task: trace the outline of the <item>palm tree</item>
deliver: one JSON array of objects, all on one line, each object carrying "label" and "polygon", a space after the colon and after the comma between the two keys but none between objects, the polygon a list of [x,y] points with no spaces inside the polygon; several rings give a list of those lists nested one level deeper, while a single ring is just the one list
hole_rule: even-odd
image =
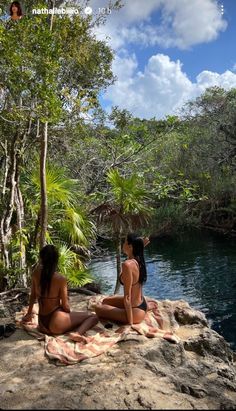
[{"label": "palm tree", "polygon": [[58,266],[59,272],[63,274],[68,280],[71,285],[76,287],[80,285],[80,287],[92,282],[93,280],[89,272],[84,264],[71,249],[67,244],[62,243],[58,243],[57,245],[59,252],[59,261]]},{"label": "palm tree", "polygon": [[134,230],[146,225],[151,214],[151,208],[147,206],[148,194],[143,186],[143,182],[139,176],[136,173],[129,177],[122,177],[117,169],[111,169],[107,175],[107,181],[110,185],[111,190],[108,192],[107,199],[101,204],[91,211],[92,214],[96,214],[99,223],[107,223],[111,226],[112,232],[112,236],[115,242],[116,249],[117,271],[117,276],[114,294],[118,293],[120,288],[119,277],[121,270],[121,255],[122,235],[127,234],[128,231]]},{"label": "palm tree", "polygon": [[[46,235],[46,241],[55,243],[62,251],[64,256],[68,257],[65,261],[69,260],[69,265],[65,264],[69,271],[69,280],[75,285],[84,285],[87,277],[87,282],[92,281],[86,270],[85,260],[89,255],[88,246],[90,242],[95,236],[95,227],[93,223],[89,221],[84,211],[78,206],[79,198],[78,180],[68,178],[64,169],[55,165],[48,164],[46,170],[46,179],[48,206],[48,223]],[[28,227],[30,242],[29,247],[33,250],[39,246],[40,234],[40,177],[38,171],[38,161],[36,161],[33,170],[22,178],[23,191],[28,219],[31,223]]]}]

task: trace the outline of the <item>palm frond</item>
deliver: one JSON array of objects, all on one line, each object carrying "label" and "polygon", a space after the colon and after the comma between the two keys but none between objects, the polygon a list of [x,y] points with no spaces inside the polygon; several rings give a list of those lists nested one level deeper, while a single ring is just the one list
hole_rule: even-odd
[{"label": "palm frond", "polygon": [[[67,176],[64,168],[48,163],[46,169],[46,182],[47,190],[48,202],[50,206],[56,203],[62,204],[65,206],[70,206],[75,203],[79,193],[77,180],[72,179]],[[26,193],[26,197],[30,198],[32,203],[39,209],[41,194],[40,187],[39,162],[37,158],[34,167],[29,175],[25,174],[22,179],[23,191]]]},{"label": "palm frond", "polygon": [[107,222],[112,222],[112,224],[115,228],[121,224],[125,224],[127,223],[126,219],[123,214],[119,211],[119,209],[107,203],[104,203],[91,210],[90,214],[95,214],[97,217],[97,221],[98,223]]},{"label": "palm frond", "polygon": [[58,267],[60,272],[67,278],[69,283],[73,286],[83,286],[88,283],[92,283],[93,279],[86,267],[82,261],[77,254],[72,251],[66,244],[58,244],[59,254],[59,262]]},{"label": "palm frond", "polygon": [[79,270],[81,271],[75,270],[71,272],[69,277],[68,280],[70,285],[73,286],[78,287],[82,287],[85,285],[93,282],[93,278],[88,270],[83,270],[85,271]]},{"label": "palm frond", "polygon": [[71,244],[76,244],[87,247],[90,239],[95,237],[96,230],[94,225],[91,221],[90,222],[80,209],[76,209],[72,208],[68,208],[57,210],[57,217],[55,221],[54,226]]}]

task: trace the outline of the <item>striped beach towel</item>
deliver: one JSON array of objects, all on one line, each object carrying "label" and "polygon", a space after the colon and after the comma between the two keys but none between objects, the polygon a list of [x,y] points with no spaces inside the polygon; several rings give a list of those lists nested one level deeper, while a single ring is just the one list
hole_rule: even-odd
[{"label": "striped beach towel", "polygon": [[[55,360],[57,364],[62,364],[67,365],[74,364],[87,359],[101,355],[111,349],[116,343],[133,339],[138,339],[142,336],[149,338],[161,337],[173,343],[179,343],[179,337],[175,335],[175,331],[178,327],[171,309],[171,305],[165,305],[164,302],[158,302],[150,298],[146,298],[148,305],[148,310],[142,323],[133,325],[119,325],[108,320],[111,328],[106,328],[108,321],[101,321],[94,327],[86,333],[82,341],[76,342],[71,340],[68,333],[57,336],[49,336],[42,333],[38,330],[38,317],[35,313],[32,322],[25,324],[21,323],[21,319],[26,312],[26,308],[16,314],[16,322],[18,326],[23,328],[29,333],[38,339],[45,341],[45,352],[49,359]],[[102,295],[95,295],[97,296],[88,297],[82,302],[75,307],[73,307],[74,311],[90,310],[94,312],[94,306],[106,296]]]}]

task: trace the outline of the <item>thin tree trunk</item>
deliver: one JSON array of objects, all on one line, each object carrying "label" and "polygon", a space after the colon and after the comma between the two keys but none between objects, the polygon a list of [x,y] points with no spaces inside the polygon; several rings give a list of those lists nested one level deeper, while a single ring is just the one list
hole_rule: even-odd
[{"label": "thin tree trunk", "polygon": [[11,234],[11,221],[14,207],[14,203],[16,180],[16,166],[17,162],[16,153],[17,147],[16,149],[17,134],[13,138],[10,152],[8,157],[7,148],[6,146],[6,154],[7,156],[5,164],[5,170],[4,181],[1,196],[1,201],[4,206],[0,222],[0,235],[1,251],[4,262],[6,268],[9,268],[9,264],[8,245]]},{"label": "thin tree trunk", "polygon": [[35,223],[35,226],[33,236],[31,240],[30,247],[31,248],[35,249],[37,245],[38,239],[39,230],[40,226],[41,217],[40,216],[40,209],[37,216],[37,219]]},{"label": "thin tree trunk", "polygon": [[[40,227],[41,221],[41,210],[40,208],[37,215],[37,219],[35,224],[35,228],[32,241],[30,247],[32,248],[36,248],[38,240],[38,235]],[[37,128],[36,139],[39,139],[41,143],[42,136],[41,138],[40,129],[40,122],[41,121],[37,120]],[[41,185],[41,181],[40,179],[40,183]]]},{"label": "thin tree trunk", "polygon": [[[1,142],[1,145],[4,151],[4,168],[2,184],[1,197],[1,202],[2,206],[3,206],[6,200],[5,198],[6,194],[6,190],[7,180],[9,169],[9,158],[7,146],[7,142],[5,139],[5,143],[4,146]],[[9,262],[7,253],[6,252],[5,242],[4,223],[4,214],[3,212],[1,217],[0,224],[0,236],[1,256],[2,259],[5,263],[5,265],[9,266]],[[7,265],[6,263],[7,260]]]},{"label": "thin tree trunk", "polygon": [[47,152],[48,130],[48,125],[47,121],[44,125],[44,129],[42,134],[41,137],[41,142],[40,165],[40,172],[41,194],[41,209],[40,213],[41,217],[41,221],[40,242],[40,248],[42,248],[46,243],[47,222],[48,218],[48,209],[47,198],[46,175],[46,164]]},{"label": "thin tree trunk", "polygon": [[24,243],[22,239],[22,230],[24,226],[24,205],[22,196],[19,184],[19,168],[17,165],[16,180],[15,200],[17,219],[17,224],[19,232],[20,240],[19,248],[20,250],[20,267],[23,271],[19,282],[23,287],[27,287],[26,263],[26,254],[25,247]]},{"label": "thin tree trunk", "polygon": [[119,278],[121,271],[121,232],[119,231],[117,235],[116,248],[116,252],[117,270],[117,276],[116,283],[115,287],[114,294],[118,294],[120,287],[120,283]]},{"label": "thin tree trunk", "polygon": [[[46,174],[46,162],[47,156],[48,134],[48,122],[44,122],[44,129],[41,136],[41,140],[40,161],[40,178],[41,194],[41,198],[40,217],[41,221],[40,242],[40,248],[46,245],[46,237],[48,218],[48,208],[47,197]],[[53,23],[53,15],[52,13],[49,23],[50,27],[50,31],[52,31]],[[53,9],[55,5],[55,0],[51,0],[50,3]],[[37,128],[37,135],[39,130]]]},{"label": "thin tree trunk", "polygon": [[[53,20],[54,14],[51,14],[50,21],[50,31],[52,31],[53,24]],[[53,9],[55,8],[55,0],[51,0],[50,3],[50,8]]]},{"label": "thin tree trunk", "polygon": [[16,167],[17,163],[16,158],[16,139],[14,140],[12,144],[11,151],[11,166],[9,169],[10,173],[9,180],[8,188],[9,186],[9,200],[6,209],[4,223],[4,228],[5,234],[6,236],[9,231],[14,205],[15,190],[16,184]]},{"label": "thin tree trunk", "polygon": [[24,268],[25,266],[25,254],[22,239],[22,231],[24,224],[24,210],[23,205],[21,199],[21,194],[20,189],[17,185],[15,192],[15,201],[17,220],[17,227],[19,232],[20,238],[20,247],[19,245],[20,253],[20,268]]},{"label": "thin tree trunk", "polygon": [[1,192],[2,202],[6,191],[6,186],[8,173],[9,167],[9,160],[7,146],[7,142],[5,139],[5,145],[1,144],[4,150],[5,169],[4,172],[2,186],[2,194]]}]

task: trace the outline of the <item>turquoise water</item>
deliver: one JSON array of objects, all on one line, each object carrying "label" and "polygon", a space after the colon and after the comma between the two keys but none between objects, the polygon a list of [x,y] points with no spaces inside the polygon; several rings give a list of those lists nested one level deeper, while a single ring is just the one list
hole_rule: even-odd
[{"label": "turquoise water", "polygon": [[[201,310],[206,316],[210,323],[211,327],[224,337],[236,351],[236,239],[227,239],[210,232],[193,231],[183,234],[177,238],[159,239],[152,240],[150,245],[145,250],[145,257],[148,274],[148,279],[144,287],[144,294],[160,300],[167,299],[173,300],[184,299],[194,308]],[[90,270],[95,277],[102,280],[104,294],[113,293],[116,279],[116,263],[114,251],[110,248],[108,256],[92,260]]]}]

